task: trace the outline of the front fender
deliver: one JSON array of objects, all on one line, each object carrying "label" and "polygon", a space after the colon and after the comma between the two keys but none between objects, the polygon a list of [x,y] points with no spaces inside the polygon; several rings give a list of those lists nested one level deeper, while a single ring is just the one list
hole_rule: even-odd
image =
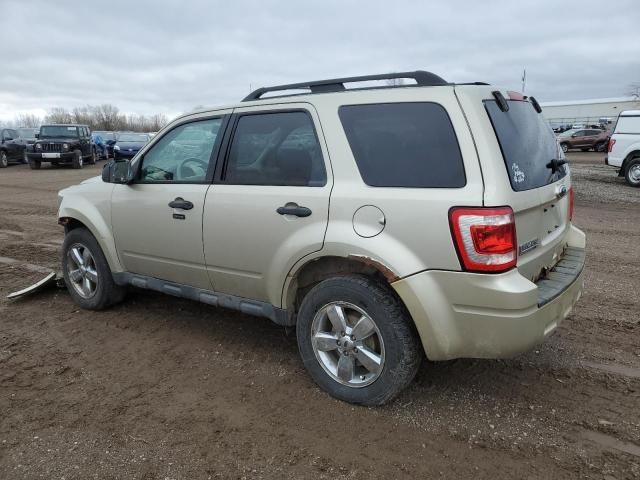
[{"label": "front fender", "polygon": [[120,272],[124,270],[119,260],[111,225],[111,193],[114,186],[109,184],[108,188],[94,188],[99,184],[93,183],[75,186],[61,192],[62,198],[58,213],[58,221],[63,224],[65,219],[73,219],[83,224],[94,236],[98,242],[104,254],[112,272]]}]

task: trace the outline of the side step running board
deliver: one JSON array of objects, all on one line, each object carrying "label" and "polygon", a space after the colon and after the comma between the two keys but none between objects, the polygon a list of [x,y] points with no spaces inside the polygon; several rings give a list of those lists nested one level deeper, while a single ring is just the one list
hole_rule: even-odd
[{"label": "side step running board", "polygon": [[151,277],[125,272],[113,273],[114,282],[119,285],[135,287],[159,292],[178,297],[192,300],[217,307],[227,308],[251,315],[268,318],[278,325],[287,326],[295,326],[295,318],[288,315],[286,310],[274,306],[269,303],[245,298],[166,281]]}]

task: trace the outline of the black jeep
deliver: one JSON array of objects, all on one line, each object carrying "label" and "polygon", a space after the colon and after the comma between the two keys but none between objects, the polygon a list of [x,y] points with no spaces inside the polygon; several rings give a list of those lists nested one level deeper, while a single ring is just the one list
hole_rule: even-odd
[{"label": "black jeep", "polygon": [[32,149],[27,155],[31,169],[39,169],[42,162],[49,162],[55,166],[62,164],[70,164],[77,169],[82,168],[85,160],[92,165],[96,162],[96,154],[92,146],[90,129],[87,125],[69,124],[54,124],[50,125],[41,125],[39,136]]}]

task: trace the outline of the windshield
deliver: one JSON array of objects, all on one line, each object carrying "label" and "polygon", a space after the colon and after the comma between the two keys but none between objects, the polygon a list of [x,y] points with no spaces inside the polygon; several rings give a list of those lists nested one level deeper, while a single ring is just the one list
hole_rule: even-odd
[{"label": "windshield", "polygon": [[35,134],[37,133],[38,129],[34,128],[19,128],[17,130],[20,137],[21,138],[27,138],[31,139],[35,138]]},{"label": "windshield", "polygon": [[527,101],[508,101],[509,110],[504,112],[499,108],[497,102],[492,100],[486,100],[485,106],[490,118],[502,151],[513,191],[523,191],[541,187],[555,182],[566,175],[567,171],[566,167],[562,167],[555,171],[547,166],[552,159],[560,159],[561,155],[555,135],[542,115],[537,113],[531,104]]},{"label": "windshield", "polygon": [[93,133],[94,137],[100,136],[104,141],[113,140],[115,140],[115,136],[114,132],[96,131],[94,132]]},{"label": "windshield", "polygon": [[121,134],[117,137],[118,142],[147,142],[149,137],[145,134]]},{"label": "windshield", "polygon": [[76,138],[78,137],[78,128],[74,126],[65,126],[55,125],[53,126],[42,126],[40,132],[40,138],[67,138],[71,137]]}]

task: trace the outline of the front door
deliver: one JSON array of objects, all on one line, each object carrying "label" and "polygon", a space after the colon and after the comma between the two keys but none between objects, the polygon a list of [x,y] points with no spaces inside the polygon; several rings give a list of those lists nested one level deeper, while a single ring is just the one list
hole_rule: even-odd
[{"label": "front door", "polygon": [[112,220],[119,257],[126,271],[205,289],[213,289],[205,267],[202,238],[202,222],[205,199],[212,179],[219,142],[223,135],[225,120],[223,111],[221,115],[188,121],[173,128],[159,138],[131,165],[136,172],[134,182],[129,185],[116,185],[112,195]]},{"label": "front door", "polygon": [[269,107],[236,109],[232,118],[233,132],[225,162],[207,196],[204,215],[204,247],[207,266],[216,291],[269,302],[279,307],[285,278],[294,263],[306,255],[322,248],[328,220],[329,201],[332,179],[323,140],[319,137],[318,118],[312,107],[306,104],[287,105],[286,110],[274,110],[274,106]]}]

